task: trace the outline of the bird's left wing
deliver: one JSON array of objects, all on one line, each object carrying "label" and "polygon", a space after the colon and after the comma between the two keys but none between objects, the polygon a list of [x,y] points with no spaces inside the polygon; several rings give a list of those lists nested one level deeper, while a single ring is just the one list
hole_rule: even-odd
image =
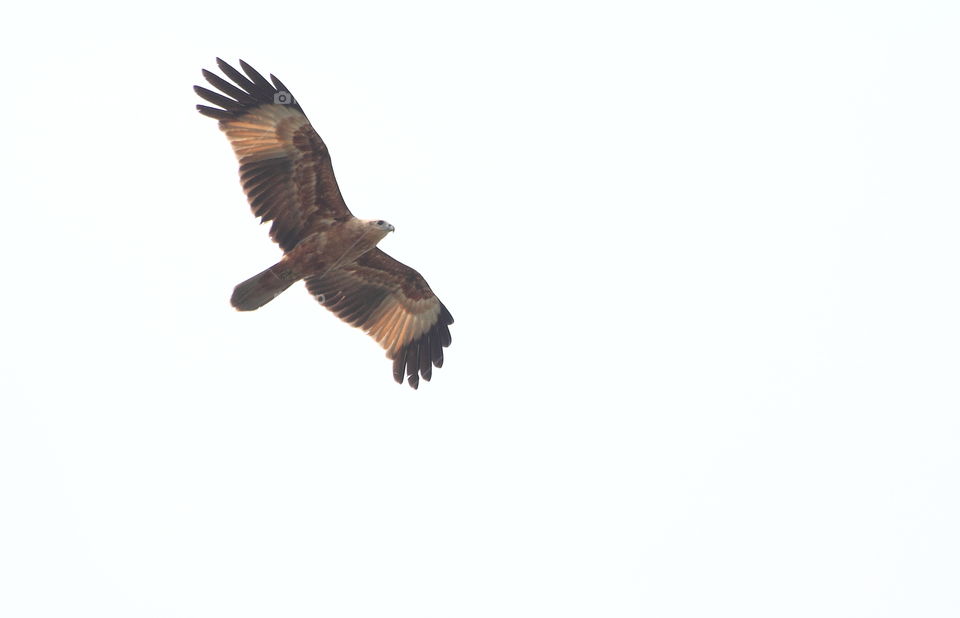
[{"label": "bird's left wing", "polygon": [[285,252],[292,250],[300,240],[322,229],[335,219],[352,216],[343,199],[336,180],[328,150],[287,88],[272,74],[272,83],[242,60],[240,64],[244,74],[219,58],[218,66],[234,84],[205,69],[202,74],[220,93],[198,86],[193,88],[200,97],[217,106],[196,105],[202,114],[218,119],[220,127],[226,134],[240,163],[241,182],[253,211],[263,222],[273,221],[270,234]]},{"label": "bird's left wing", "polygon": [[394,259],[379,249],[374,248],[353,262],[342,266],[333,271],[306,277],[307,288],[323,305],[349,324],[360,327],[387,350],[387,357],[393,360],[393,373],[396,381],[402,384],[405,373],[410,386],[416,389],[420,378],[430,381],[433,366],[441,367],[443,363],[443,348],[451,344],[450,326],[454,319],[417,271]]}]

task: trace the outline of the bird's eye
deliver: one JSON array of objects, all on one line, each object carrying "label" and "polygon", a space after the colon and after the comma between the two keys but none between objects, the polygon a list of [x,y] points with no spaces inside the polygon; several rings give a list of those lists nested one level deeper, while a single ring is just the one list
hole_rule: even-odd
[{"label": "bird's eye", "polygon": [[386,223],[382,220],[379,220],[375,223],[379,226],[382,226]]}]

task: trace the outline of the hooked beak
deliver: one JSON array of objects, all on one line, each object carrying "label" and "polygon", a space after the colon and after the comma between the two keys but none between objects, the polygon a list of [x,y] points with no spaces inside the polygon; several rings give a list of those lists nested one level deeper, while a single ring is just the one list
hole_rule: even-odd
[{"label": "hooked beak", "polygon": [[389,225],[389,229],[388,230],[389,232],[393,232],[395,231],[395,227],[391,224],[387,224]]}]

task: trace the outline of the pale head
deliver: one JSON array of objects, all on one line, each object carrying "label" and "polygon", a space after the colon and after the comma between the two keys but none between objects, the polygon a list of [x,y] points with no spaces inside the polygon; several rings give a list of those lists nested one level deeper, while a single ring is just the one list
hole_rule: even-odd
[{"label": "pale head", "polygon": [[381,238],[391,231],[392,233],[395,229],[393,225],[383,220],[374,220],[364,220],[364,223],[369,227],[379,233]]}]

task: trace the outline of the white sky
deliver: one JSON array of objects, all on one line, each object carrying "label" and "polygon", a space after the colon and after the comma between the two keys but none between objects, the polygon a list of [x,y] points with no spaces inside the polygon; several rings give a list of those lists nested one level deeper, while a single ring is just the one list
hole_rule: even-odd
[{"label": "white sky", "polygon": [[[3,309],[0,345],[0,615],[13,617],[514,616],[954,617],[960,614],[960,401],[959,390],[960,4],[944,2],[671,2],[617,5],[197,2],[157,6],[152,15],[126,5],[19,6],[2,27],[4,148]],[[390,363],[372,339],[336,320],[298,285],[259,312],[239,314],[228,305],[232,286],[276,261],[280,253],[247,209],[228,144],[213,121],[195,113],[193,87],[218,55],[277,75],[290,87],[329,146],[344,196],[357,217],[387,219],[398,227],[381,248],[421,271],[457,319],[445,366],[416,392],[392,382]]]}]

